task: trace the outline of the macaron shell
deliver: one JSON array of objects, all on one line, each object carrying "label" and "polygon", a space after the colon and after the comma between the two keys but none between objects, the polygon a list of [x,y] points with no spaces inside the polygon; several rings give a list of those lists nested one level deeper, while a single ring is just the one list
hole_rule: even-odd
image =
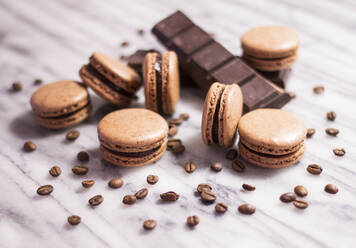
[{"label": "macaron shell", "polygon": [[158,55],[157,53],[150,53],[146,54],[143,66],[143,77],[145,92],[145,102],[146,108],[151,110],[155,112],[158,112],[157,106],[156,85],[156,75],[154,67],[155,65],[156,59]]},{"label": "macaron shell", "polygon": [[280,58],[290,56],[296,54],[299,44],[299,38],[297,33],[291,29],[287,27],[283,26],[263,26],[254,28],[246,32],[241,38],[241,44],[242,48],[245,52],[251,56],[258,58]]},{"label": "macaron shell", "polygon": [[243,60],[252,67],[257,70],[264,71],[276,71],[284,69],[289,67],[293,64],[294,64],[298,57],[297,53],[294,54],[290,56],[276,59],[259,59],[251,56],[245,53],[244,53],[242,57]]}]

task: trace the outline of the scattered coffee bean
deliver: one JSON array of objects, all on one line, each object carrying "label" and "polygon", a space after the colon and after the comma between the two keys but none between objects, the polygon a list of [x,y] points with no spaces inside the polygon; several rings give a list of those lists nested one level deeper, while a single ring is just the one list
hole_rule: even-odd
[{"label": "scattered coffee bean", "polygon": [[89,169],[87,167],[83,166],[75,166],[72,168],[72,172],[77,175],[84,175],[88,173]]},{"label": "scattered coffee bean", "polygon": [[59,166],[56,165],[54,166],[49,170],[49,174],[54,177],[59,177],[57,176],[61,175],[61,170]]},{"label": "scattered coffee bean", "polygon": [[233,149],[230,149],[226,154],[226,159],[231,160],[235,160],[237,156],[238,155],[237,150]]},{"label": "scattered coffee bean", "polygon": [[189,119],[189,117],[190,117],[188,113],[184,113],[180,114],[179,118],[185,121]]},{"label": "scattered coffee bean", "polygon": [[212,188],[209,184],[205,183],[200,183],[202,184],[199,184],[197,188],[197,192],[200,194],[204,191],[202,190],[206,190],[211,191],[212,189]]},{"label": "scattered coffee bean", "polygon": [[122,201],[124,204],[131,205],[135,203],[137,199],[136,199],[135,195],[125,195]]},{"label": "scattered coffee bean", "polygon": [[52,193],[54,188],[53,187],[52,185],[42,185],[44,186],[40,186],[37,190],[37,194],[40,195],[48,195]]},{"label": "scattered coffee bean", "polygon": [[303,197],[304,197],[308,195],[308,191],[305,187],[301,185],[297,185],[294,189],[294,191],[298,196]]},{"label": "scattered coffee bean", "polygon": [[315,133],[315,129],[313,128],[308,128],[307,131],[306,137],[309,138],[311,138]]},{"label": "scattered coffee bean", "polygon": [[209,190],[203,189],[200,195],[202,201],[206,203],[212,203],[216,200],[216,196],[213,192]]},{"label": "scattered coffee bean", "polygon": [[12,90],[16,92],[21,91],[23,86],[22,87],[22,83],[17,81],[18,82],[13,82],[12,86]]},{"label": "scattered coffee bean", "polygon": [[180,146],[171,147],[173,148],[171,149],[173,153],[177,154],[181,154],[184,153],[185,149],[185,146],[184,145],[180,145]]},{"label": "scattered coffee bean", "polygon": [[246,204],[248,203],[244,204],[243,204],[238,207],[238,211],[243,214],[250,215],[254,213],[255,213],[256,207],[250,204]]},{"label": "scattered coffee bean", "polygon": [[33,83],[35,85],[41,85],[43,82],[43,80],[41,79],[35,79]]},{"label": "scattered coffee bean", "polygon": [[82,181],[82,185],[84,188],[88,188],[92,187],[95,183],[95,180],[91,180],[93,179],[90,180],[86,180]]},{"label": "scattered coffee bean", "polygon": [[168,139],[167,146],[168,148],[173,149],[175,147],[182,146],[182,141],[179,139]]},{"label": "scattered coffee bean", "polygon": [[253,191],[257,188],[255,186],[247,184],[243,184],[242,187],[244,189],[248,191]]},{"label": "scattered coffee bean", "polygon": [[144,189],[141,189],[135,193],[135,197],[138,199],[144,199],[148,194],[148,189],[146,188],[142,188]]},{"label": "scattered coffee bean", "polygon": [[159,179],[160,178],[156,175],[153,175],[151,174],[147,176],[147,183],[151,184],[152,185],[157,183]]},{"label": "scattered coffee bean", "polygon": [[160,198],[164,201],[175,201],[179,199],[179,195],[176,193],[172,191],[168,191],[168,192],[160,194]]},{"label": "scattered coffee bean", "polygon": [[294,199],[293,204],[296,208],[302,209],[306,209],[308,207],[308,203],[306,201],[300,200],[295,200]]},{"label": "scattered coffee bean", "polygon": [[337,156],[344,156],[346,152],[343,148],[339,149],[341,148],[335,148],[334,150],[333,148],[333,153]]},{"label": "scattered coffee bean", "polygon": [[136,32],[140,35],[144,35],[144,29],[140,29]]},{"label": "scattered coffee bean", "polygon": [[23,147],[26,152],[30,152],[35,151],[37,147],[36,144],[31,141],[26,141],[28,142],[25,142]]},{"label": "scattered coffee bean", "polygon": [[73,216],[69,216],[67,220],[69,224],[74,225],[78,225],[81,221],[81,217],[76,215],[71,215]]},{"label": "scattered coffee bean", "polygon": [[183,119],[179,118],[174,118],[169,120],[169,125],[175,124],[173,125],[179,125],[183,123]]},{"label": "scattered coffee bean", "polygon": [[318,175],[322,173],[323,169],[322,166],[321,166],[317,164],[310,164],[309,166],[308,164],[307,171],[310,173],[314,175]]},{"label": "scattered coffee bean", "polygon": [[143,224],[144,229],[149,230],[151,230],[155,228],[157,224],[157,222],[155,220],[151,219],[147,220],[145,220]]},{"label": "scattered coffee bean", "polygon": [[295,99],[296,98],[296,94],[293,92],[288,92],[289,95],[291,99]]},{"label": "scattered coffee bean", "polygon": [[215,210],[217,213],[225,213],[227,211],[228,207],[228,206],[223,203],[218,203],[217,205],[216,203]]},{"label": "scattered coffee bean", "polygon": [[336,185],[332,184],[327,184],[324,189],[326,192],[332,194],[336,194],[338,191],[338,187]]},{"label": "scattered coffee bean", "polygon": [[239,160],[235,160],[232,164],[232,168],[237,172],[241,173],[245,171],[246,168],[244,164]]},{"label": "scattered coffee bean", "polygon": [[120,55],[120,60],[127,60],[128,58],[128,56],[126,55]]},{"label": "scattered coffee bean", "polygon": [[216,163],[212,163],[210,166],[211,169],[216,172],[220,172],[222,169],[223,168],[221,163],[215,162]]},{"label": "scattered coffee bean", "polygon": [[97,206],[99,205],[104,201],[104,197],[101,195],[97,195],[89,199],[89,201],[88,201],[91,206]]},{"label": "scattered coffee bean", "polygon": [[322,86],[317,86],[313,88],[314,93],[317,94],[322,94],[324,91],[324,87]]},{"label": "scattered coffee bean", "polygon": [[86,162],[89,161],[89,154],[85,151],[80,151],[77,155],[77,159],[82,162]]},{"label": "scattered coffee bean", "polygon": [[285,193],[280,196],[280,200],[285,203],[294,202],[292,201],[296,200],[296,194],[292,192],[289,192]]},{"label": "scattered coffee bean", "polygon": [[331,112],[327,112],[327,119],[331,121],[334,121],[336,118],[336,113],[333,111],[329,111]]},{"label": "scattered coffee bean", "polygon": [[129,46],[129,42],[128,41],[124,41],[121,43],[121,47],[128,47]]},{"label": "scattered coffee bean", "polygon": [[122,179],[118,177],[111,179],[108,183],[108,185],[109,187],[114,189],[121,188],[123,184],[124,183]]},{"label": "scattered coffee bean", "polygon": [[77,130],[71,130],[73,131],[69,131],[66,135],[66,139],[70,141],[74,141],[75,140],[80,136],[80,132]]},{"label": "scattered coffee bean", "polygon": [[326,128],[325,131],[328,135],[333,136],[337,136],[339,132],[339,130],[334,128]]},{"label": "scattered coffee bean", "polygon": [[171,137],[176,135],[178,133],[178,129],[176,125],[172,124],[170,124],[169,127],[168,135]]},{"label": "scattered coffee bean", "polygon": [[193,227],[199,224],[200,220],[198,216],[196,215],[192,215],[194,216],[188,216],[187,221],[187,225],[191,227]]},{"label": "scattered coffee bean", "polygon": [[191,173],[195,171],[196,169],[196,164],[193,162],[187,162],[184,167],[184,168],[187,173]]}]

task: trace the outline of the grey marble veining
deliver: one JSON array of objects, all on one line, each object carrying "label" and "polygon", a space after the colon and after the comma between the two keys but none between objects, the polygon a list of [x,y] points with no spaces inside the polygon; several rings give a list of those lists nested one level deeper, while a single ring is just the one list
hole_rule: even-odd
[{"label": "grey marble veining", "polygon": [[[280,0],[164,1],[117,1],[113,0],[99,1],[39,1],[8,1],[0,0],[0,79],[0,129],[0,247],[155,247],[159,246],[180,247],[355,247],[356,213],[356,80],[355,64],[356,50],[356,3],[350,0],[336,1],[329,0],[305,1]],[[79,79],[78,71],[95,49],[116,57],[129,54],[140,48],[164,49],[150,33],[150,28],[158,21],[178,9],[182,10],[207,31],[215,33],[218,41],[237,54],[241,53],[239,37],[251,27],[270,24],[280,24],[289,26],[298,32],[302,41],[297,62],[287,88],[297,94],[297,98],[283,108],[302,117],[308,127],[314,127],[317,131],[313,138],[307,140],[306,154],[298,164],[285,169],[269,170],[247,165],[246,173],[238,174],[231,169],[231,163],[224,159],[226,150],[203,145],[200,132],[201,113],[204,96],[196,89],[183,89],[177,113],[189,112],[191,119],[180,126],[177,137],[182,139],[186,147],[184,155],[176,156],[168,152],[157,163],[136,169],[118,168],[104,163],[99,155],[96,125],[103,116],[115,109],[91,92],[94,108],[92,115],[87,121],[76,127],[81,133],[80,139],[72,143],[65,140],[65,131],[51,131],[41,128],[34,122],[29,103],[30,95],[38,88],[31,83],[37,76],[48,82],[64,79]],[[214,205],[204,205],[194,193],[196,186],[203,182],[211,183],[219,201],[229,205],[229,211],[222,216],[214,214]],[[279,201],[280,194],[291,190],[300,183],[308,188],[309,209],[302,211]],[[77,164],[76,155],[81,149],[90,152],[90,161],[86,164],[90,169],[89,174],[81,178],[72,174],[71,167]],[[131,207],[121,203],[123,195],[132,193],[143,187],[149,188],[149,196]],[[179,201],[169,204],[159,201],[159,194],[172,189],[181,195]],[[257,211],[253,216],[243,216],[237,212],[238,205],[246,202],[256,205]],[[306,173],[306,165],[319,162],[325,169],[319,177]],[[121,176],[126,183],[120,190],[109,189],[107,183],[113,176]],[[40,197],[35,193],[39,185],[54,184],[54,191],[50,196]],[[189,228],[184,224],[188,215],[198,214],[202,222],[194,229]],[[86,201],[96,194],[102,194],[105,199],[103,204],[93,209]],[[149,218],[157,219],[158,225],[152,232],[143,231],[142,222]],[[71,213],[82,216],[82,223],[75,227],[69,226],[65,220]],[[22,146],[26,140],[33,140],[39,148],[33,153],[23,153]],[[339,186],[339,193],[335,195],[326,194],[323,189],[328,182]],[[17,94],[8,90],[14,80],[23,81],[24,89]],[[224,168],[219,174],[209,170],[209,162],[222,161]],[[52,178],[47,171],[55,164],[59,165],[63,172],[59,178]],[[186,161],[194,161],[198,167],[194,173],[188,175],[183,168]],[[337,138],[327,136],[323,130],[328,126],[341,129]],[[83,189],[80,182],[85,178],[95,179],[96,183],[91,189]],[[156,185],[148,185],[145,178],[149,174],[157,174],[161,178]],[[144,107],[144,96],[141,88],[133,107]],[[254,184],[257,189],[253,193],[240,190],[243,183]],[[323,95],[314,95],[311,89],[318,84],[326,87]],[[332,110],[338,112],[335,122],[326,121],[326,112]],[[335,157],[332,148],[345,148],[345,157]],[[130,41],[130,47],[120,48],[120,42]],[[136,33],[141,27],[146,31],[142,37]]]}]

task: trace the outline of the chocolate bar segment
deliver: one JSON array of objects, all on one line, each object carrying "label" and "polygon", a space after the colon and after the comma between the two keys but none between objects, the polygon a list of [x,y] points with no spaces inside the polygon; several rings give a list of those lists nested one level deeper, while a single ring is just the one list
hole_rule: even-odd
[{"label": "chocolate bar segment", "polygon": [[262,76],[268,79],[274,83],[278,86],[282,88],[286,88],[286,84],[291,74],[292,69],[289,67],[278,71],[268,71],[262,72],[264,71],[258,71]]}]

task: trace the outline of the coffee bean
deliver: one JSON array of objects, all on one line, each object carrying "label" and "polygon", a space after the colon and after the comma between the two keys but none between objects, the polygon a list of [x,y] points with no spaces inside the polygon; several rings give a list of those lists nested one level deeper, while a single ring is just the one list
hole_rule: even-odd
[{"label": "coffee bean", "polygon": [[244,184],[243,183],[242,188],[248,191],[253,191],[257,188],[256,187],[248,184]]},{"label": "coffee bean", "polygon": [[86,180],[82,181],[82,185],[84,188],[88,188],[92,187],[95,183],[95,180],[91,180],[93,179],[90,180]]},{"label": "coffee bean", "polygon": [[197,192],[200,194],[204,191],[202,190],[207,190],[211,191],[212,189],[212,187],[208,184],[204,183],[200,183],[202,184],[199,184],[197,188]]},{"label": "coffee bean", "polygon": [[89,154],[85,151],[80,151],[77,155],[77,159],[82,162],[86,162],[89,161]]},{"label": "coffee bean", "polygon": [[35,151],[37,147],[36,144],[31,141],[26,141],[28,142],[25,142],[23,147],[26,152],[30,152]]},{"label": "coffee bean", "polygon": [[72,172],[77,175],[84,175],[88,173],[89,169],[87,167],[83,166],[75,166],[72,168]]},{"label": "coffee bean", "polygon": [[328,135],[333,136],[337,136],[339,132],[339,130],[334,128],[326,128],[325,131]]},{"label": "coffee bean", "polygon": [[40,195],[48,195],[52,193],[54,188],[53,187],[52,185],[42,185],[44,186],[40,186],[37,190],[37,194]]},{"label": "coffee bean", "polygon": [[136,202],[136,198],[135,195],[125,195],[122,201],[124,204],[131,205],[135,203]]},{"label": "coffee bean", "polygon": [[183,123],[183,119],[179,118],[174,118],[169,120],[169,125],[175,124],[173,125],[179,125]]},{"label": "coffee bean", "polygon": [[74,225],[78,225],[81,221],[81,217],[76,215],[71,215],[73,216],[69,216],[67,220],[69,224]]},{"label": "coffee bean", "polygon": [[185,121],[189,119],[189,117],[190,117],[188,113],[184,113],[180,114],[179,118]]},{"label": "coffee bean", "polygon": [[168,192],[160,194],[160,198],[164,201],[175,201],[179,199],[179,195],[176,193],[172,191],[168,191]]},{"label": "coffee bean", "polygon": [[303,197],[304,197],[308,195],[308,191],[305,187],[301,185],[297,185],[294,189],[294,191],[298,196]]},{"label": "coffee bean", "polygon": [[333,153],[337,156],[344,156],[346,152],[343,148],[339,149],[341,148],[335,148],[334,150],[333,148]]},{"label": "coffee bean", "polygon": [[56,165],[54,166],[49,170],[49,174],[54,177],[59,177],[57,176],[61,175],[61,170],[59,166]]},{"label": "coffee bean", "polygon": [[336,113],[333,111],[329,111],[331,112],[327,112],[327,119],[331,121],[334,121],[336,118]]},{"label": "coffee bean", "polygon": [[89,201],[88,201],[91,206],[97,206],[99,205],[104,201],[104,197],[101,195],[97,195],[89,199]]},{"label": "coffee bean", "polygon": [[317,86],[313,88],[314,93],[317,94],[322,94],[324,91],[324,87],[322,86]]},{"label": "coffee bean", "polygon": [[288,96],[289,95],[291,99],[295,99],[296,98],[296,94],[293,92],[288,92]]},{"label": "coffee bean", "polygon": [[148,189],[146,188],[142,188],[144,189],[141,189],[135,193],[135,197],[138,199],[143,199],[147,196],[148,192]]},{"label": "coffee bean", "polygon": [[327,193],[334,194],[338,193],[338,187],[335,185],[331,184],[327,184],[324,189]]},{"label": "coffee bean", "polygon": [[235,160],[232,164],[232,168],[237,172],[241,173],[245,171],[246,168],[244,164],[239,160]]},{"label": "coffee bean", "polygon": [[317,175],[321,174],[321,173],[323,170],[322,166],[321,166],[317,164],[310,164],[309,166],[308,164],[307,171],[312,174]]},{"label": "coffee bean", "polygon": [[17,82],[13,82],[12,86],[12,90],[16,92],[21,91],[23,87],[21,82],[15,81]]},{"label": "coffee bean", "polygon": [[140,35],[144,35],[144,30],[142,29],[140,29],[136,32]]},{"label": "coffee bean", "polygon": [[66,139],[70,141],[74,141],[75,140],[80,136],[80,132],[77,130],[71,130],[73,131],[69,131],[66,135]]},{"label": "coffee bean", "polygon": [[182,141],[179,139],[168,139],[167,146],[168,148],[173,149],[173,147],[183,146],[182,145]]},{"label": "coffee bean", "polygon": [[185,149],[185,146],[183,145],[178,146],[174,147],[171,149],[173,153],[177,154],[181,154],[184,153]]},{"label": "coffee bean", "polygon": [[144,229],[149,230],[151,230],[155,228],[157,224],[157,222],[155,220],[151,219],[147,220],[145,220],[143,224]]},{"label": "coffee bean", "polygon": [[171,137],[176,135],[178,133],[178,129],[176,125],[172,124],[170,124],[169,127],[168,135]]},{"label": "coffee bean", "polygon": [[129,42],[128,41],[124,41],[121,43],[121,47],[128,47],[129,46]]},{"label": "coffee bean", "polygon": [[238,211],[243,214],[250,215],[254,213],[255,213],[256,207],[250,204],[246,204],[248,203],[244,204],[243,204],[238,207]]},{"label": "coffee bean", "polygon": [[109,187],[114,189],[121,188],[123,184],[124,183],[122,179],[118,177],[111,179],[108,183],[108,185]]},{"label": "coffee bean", "polygon": [[184,168],[187,173],[191,173],[195,171],[196,167],[196,164],[193,162],[187,162],[184,167]]},{"label": "coffee bean", "polygon": [[308,207],[308,203],[306,201],[300,200],[295,200],[294,199],[293,204],[296,208],[303,209],[307,208]]},{"label": "coffee bean", "polygon": [[226,159],[231,160],[232,160],[236,159],[237,155],[238,155],[237,150],[233,149],[230,149],[226,154]]},{"label": "coffee bean", "polygon": [[228,207],[228,206],[223,203],[218,203],[217,205],[216,203],[215,210],[217,213],[225,213],[227,211]]},{"label": "coffee bean", "polygon": [[41,79],[35,79],[33,82],[34,85],[41,85],[43,82],[43,80]]},{"label": "coffee bean", "polygon": [[209,190],[203,189],[200,195],[202,201],[206,203],[212,203],[216,200],[216,196],[213,192]]},{"label": "coffee bean", "polygon": [[296,194],[292,192],[289,192],[285,193],[280,196],[280,200],[285,203],[288,203],[293,201],[296,200]]},{"label": "coffee bean", "polygon": [[307,131],[306,137],[309,138],[311,138],[315,133],[315,129],[313,128],[308,128]]},{"label": "coffee bean", "polygon": [[212,163],[210,166],[211,169],[216,172],[220,172],[222,169],[222,164],[217,162],[216,163]]},{"label": "coffee bean", "polygon": [[151,174],[147,176],[147,182],[152,185],[157,183],[159,179],[160,178],[156,175],[153,175]]},{"label": "coffee bean", "polygon": [[192,215],[194,216],[188,216],[187,219],[187,225],[191,227],[193,227],[199,224],[200,220],[198,216],[196,215]]}]

